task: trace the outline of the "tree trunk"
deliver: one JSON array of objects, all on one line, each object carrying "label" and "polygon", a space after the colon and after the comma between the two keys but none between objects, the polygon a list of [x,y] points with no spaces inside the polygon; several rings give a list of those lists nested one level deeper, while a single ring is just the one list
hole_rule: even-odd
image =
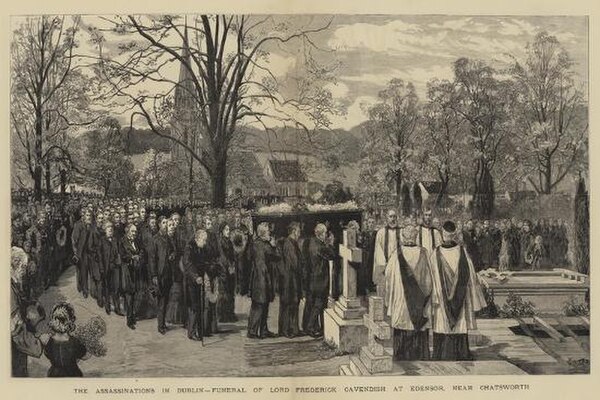
[{"label": "tree trunk", "polygon": [[66,170],[62,169],[60,171],[60,191],[62,196],[64,197],[66,193],[66,180],[67,182],[66,174]]},{"label": "tree trunk", "polygon": [[191,201],[193,200],[194,184],[193,165],[194,158],[190,155],[189,175],[189,200]]},{"label": "tree trunk", "polygon": [[436,208],[442,206],[443,202],[445,199],[449,183],[449,178],[446,176],[441,179],[441,186],[435,202]]},{"label": "tree trunk", "polygon": [[415,182],[413,190],[414,204],[415,212],[419,213],[422,211],[423,205],[422,195],[420,187],[417,182],[416,184]]},{"label": "tree trunk", "polygon": [[50,162],[46,160],[45,165],[45,179],[46,191],[46,195],[49,199],[52,193],[51,176],[51,169]]},{"label": "tree trunk", "polygon": [[589,274],[589,266],[590,262],[589,255],[589,236],[590,232],[589,209],[589,201],[588,192],[584,180],[580,176],[574,202],[575,207],[574,224],[574,237],[575,241],[574,246],[574,260],[577,271],[584,274]]},{"label": "tree trunk", "polygon": [[486,161],[481,158],[478,162],[478,166],[474,181],[473,203],[472,214],[473,218],[480,219],[489,219],[494,209],[494,187],[493,178]]},{"label": "tree trunk", "polygon": [[398,210],[403,213],[402,182],[402,173],[399,169],[396,173],[395,179],[396,193],[396,198]]},{"label": "tree trunk", "polygon": [[542,189],[542,193],[545,194],[549,194],[551,193],[552,183],[552,165],[550,156],[547,156],[546,161],[547,159],[546,164],[543,172],[544,180]]},{"label": "tree trunk", "polygon": [[402,211],[403,215],[410,215],[412,211],[412,203],[410,194],[410,190],[407,185],[403,185],[402,194]]},{"label": "tree trunk", "polygon": [[223,156],[222,159],[217,162],[211,174],[212,192],[212,206],[216,208],[225,208],[227,190],[226,189],[226,185],[227,171],[226,164],[227,160],[226,156]]},{"label": "tree trunk", "polygon": [[39,108],[34,112],[36,113],[35,128],[34,162],[34,198],[37,202],[42,200],[42,114]]}]

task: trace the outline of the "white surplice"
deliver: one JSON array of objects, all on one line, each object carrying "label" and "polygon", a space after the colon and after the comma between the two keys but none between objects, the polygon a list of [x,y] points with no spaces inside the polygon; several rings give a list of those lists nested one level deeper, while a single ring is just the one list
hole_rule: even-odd
[{"label": "white surplice", "polygon": [[[387,314],[390,319],[390,324],[394,329],[415,330],[410,317],[404,291],[397,252],[394,248],[394,252],[390,254],[390,259],[385,269],[385,304],[387,308]],[[432,275],[426,250],[418,246],[399,246],[409,267],[413,272],[418,281],[422,281],[426,277],[429,289],[421,287],[425,295],[430,294],[432,283]],[[422,330],[429,329],[431,325],[432,316],[431,311],[431,298],[426,304],[423,315],[429,320],[422,328]]]},{"label": "white surplice", "polygon": [[434,249],[442,243],[442,236],[440,231],[436,228],[423,226],[418,226],[418,235],[416,243],[423,247],[427,250],[430,256]]},{"label": "white surplice", "polygon": [[[374,283],[380,285],[383,280],[385,269],[392,254],[395,254],[399,241],[399,236],[401,232],[399,228],[390,228],[386,229],[385,227],[378,230],[375,240],[373,274],[372,279]],[[386,258],[385,245],[385,241],[386,231],[388,236],[387,256]],[[379,288],[378,294],[382,292],[383,288]]]},{"label": "white surplice", "polygon": [[[475,271],[471,259],[465,250],[465,256],[467,261],[469,273],[469,282],[468,282],[464,305],[453,329],[450,328],[450,324],[446,312],[445,304],[447,300],[443,292],[441,280],[442,278],[437,260],[437,251],[433,251],[430,257],[430,263],[433,276],[433,292],[432,296],[433,310],[433,331],[437,333],[446,334],[466,334],[470,330],[476,329],[475,312],[480,310],[487,305],[478,276]],[[454,274],[455,280],[453,286],[453,290],[456,285],[456,280],[458,277],[458,270],[460,254],[462,247],[458,245],[449,248],[439,247],[441,254]]]}]

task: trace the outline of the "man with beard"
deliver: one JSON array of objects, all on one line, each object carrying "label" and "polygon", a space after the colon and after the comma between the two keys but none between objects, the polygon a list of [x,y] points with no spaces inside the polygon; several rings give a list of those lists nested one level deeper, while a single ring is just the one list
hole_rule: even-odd
[{"label": "man with beard", "polygon": [[122,250],[120,241],[114,237],[114,227],[111,221],[106,221],[104,228],[105,235],[102,237],[100,249],[102,265],[103,285],[103,298],[105,311],[109,316],[111,313],[111,302],[117,315],[123,315],[120,306],[120,286],[121,264],[122,264],[121,257]]},{"label": "man with beard", "polygon": [[124,224],[123,226],[122,221],[121,214],[117,212],[113,215],[113,220],[114,236],[118,239],[120,240],[124,235]]},{"label": "man with beard", "polygon": [[391,255],[385,271],[386,295],[385,302],[391,325],[394,330],[394,359],[401,361],[429,359],[429,330],[432,318],[431,311],[432,276],[426,249],[416,244],[418,233],[416,226],[408,225],[402,229],[402,244],[396,242],[396,249]]},{"label": "man with beard", "polygon": [[144,254],[137,238],[137,227],[133,224],[126,226],[126,234],[122,242],[122,250],[123,248],[122,259],[123,263],[121,269],[121,292],[125,299],[125,304],[127,315],[127,326],[133,330],[136,328],[136,320],[135,297],[138,289],[142,266]]},{"label": "man with beard", "polygon": [[273,262],[280,261],[280,256],[276,251],[274,238],[271,238],[269,228],[267,223],[261,223],[257,228],[257,234],[258,238],[253,244],[253,261],[250,274],[249,291],[249,296],[252,300],[248,323],[248,330],[247,337],[255,339],[260,339],[277,336],[268,330],[267,324],[269,303],[273,301],[274,297],[273,274]]},{"label": "man with beard", "polygon": [[398,222],[396,210],[390,209],[387,213],[387,224],[376,233],[375,244],[373,268],[373,281],[376,286],[377,295],[381,297],[385,297],[385,289],[384,278],[385,268],[388,264],[390,255],[396,250],[397,244],[400,240],[400,231],[398,227]]},{"label": "man with beard", "polygon": [[281,245],[282,255],[282,261],[278,264],[280,268],[278,272],[279,286],[279,321],[278,334],[292,338],[300,335],[298,320],[299,308],[299,303],[302,296],[302,275],[301,254],[298,242],[300,235],[300,225],[296,222],[292,222],[288,228],[288,235],[283,241]]},{"label": "man with beard", "polygon": [[210,333],[203,323],[204,319],[205,297],[204,288],[207,278],[205,276],[214,265],[212,264],[213,260],[207,248],[207,232],[201,229],[196,231],[195,238],[186,245],[183,258],[184,272],[186,276],[186,286],[188,305],[187,335],[190,340],[201,340],[201,337],[209,335]]},{"label": "man with beard", "polygon": [[[179,267],[176,263],[177,259],[175,237],[175,226],[173,222],[166,219],[162,219],[161,224],[161,229],[155,239],[154,251],[150,260],[149,265],[153,283],[157,288],[158,306],[158,314],[157,318],[158,326],[158,332],[164,335],[167,331],[166,322],[166,316],[170,293],[173,282],[173,276],[175,269]],[[162,224],[166,225],[166,229],[162,228]]]},{"label": "man with beard", "polygon": [[74,239],[76,262],[77,260],[78,284],[78,288],[80,288],[84,298],[87,298],[89,294],[89,269],[91,265],[94,250],[96,249],[94,242],[97,239],[94,233],[92,214],[91,210],[86,210],[83,219],[83,223],[77,235]]},{"label": "man with beard", "polygon": [[475,312],[480,310],[487,305],[472,262],[464,247],[457,244],[455,240],[456,228],[454,222],[448,221],[443,224],[443,242],[431,255],[430,260],[433,277],[433,290],[432,294],[433,312],[433,360],[448,361],[468,360],[472,359],[468,341],[468,331],[476,329]]},{"label": "man with beard", "polygon": [[306,268],[308,277],[307,282],[305,314],[306,318],[303,322],[303,327],[306,333],[315,338],[323,336],[323,313],[327,305],[327,301],[330,281],[329,274],[329,262],[334,260],[336,255],[333,245],[334,237],[330,233],[329,236],[325,224],[318,224],[315,228],[315,236],[309,239],[310,241],[307,245],[308,251]]}]

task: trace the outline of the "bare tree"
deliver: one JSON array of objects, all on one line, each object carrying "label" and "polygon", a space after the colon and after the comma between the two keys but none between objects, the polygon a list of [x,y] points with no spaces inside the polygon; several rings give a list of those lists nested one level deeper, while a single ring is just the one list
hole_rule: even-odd
[{"label": "bare tree", "polygon": [[385,169],[385,173],[394,184],[397,201],[399,205],[402,201],[402,186],[404,177],[410,158],[414,136],[419,114],[417,94],[412,83],[406,83],[400,79],[392,79],[386,88],[379,93],[379,101],[369,109],[369,120],[367,126],[367,143],[365,149],[379,155],[379,164],[383,163],[382,167]]},{"label": "bare tree", "polygon": [[441,183],[441,187],[435,201],[436,207],[441,204],[447,193],[450,180],[458,175],[458,169],[452,167],[466,160],[466,143],[464,130],[466,125],[464,119],[453,107],[458,100],[454,82],[433,80],[428,83],[427,97],[428,101],[423,108],[423,130],[426,140],[421,141],[422,152],[420,152],[425,166],[431,168]]},{"label": "bare tree", "polygon": [[495,190],[494,179],[492,172],[497,164],[502,161],[501,157],[511,129],[510,108],[512,104],[512,87],[510,82],[500,80],[496,76],[496,71],[482,61],[460,58],[454,64],[455,84],[457,96],[457,101],[453,103],[454,110],[461,115],[467,124],[467,139],[474,166],[473,189],[473,215],[478,218],[489,218],[494,208]]},{"label": "bare tree", "polygon": [[574,82],[574,74],[571,68],[573,63],[568,54],[555,37],[541,31],[527,47],[527,56],[523,63],[515,62],[512,69],[512,74],[515,80],[518,97],[517,120],[520,128],[518,132],[521,145],[522,161],[528,172],[528,179],[538,193],[549,194],[568,174],[573,172],[578,164],[587,164],[586,159],[582,157],[587,137],[587,109],[582,91],[577,88]]},{"label": "bare tree", "polygon": [[46,186],[48,193],[51,189],[51,165],[55,163],[64,167],[73,168],[74,164],[68,148],[68,131],[93,122],[88,110],[89,98],[87,91],[90,83],[84,84],[84,77],[77,69],[74,51],[77,46],[75,39],[79,26],[79,19],[74,18],[71,26],[60,16],[42,16],[40,17],[27,17],[14,33],[11,49],[11,133],[14,141],[21,145],[17,166],[25,168],[33,180],[35,199],[39,201],[42,197],[43,173],[46,169]]},{"label": "bare tree", "polygon": [[[99,50],[99,62],[96,70],[109,84],[110,89],[106,94],[106,100],[125,99],[132,112],[131,123],[140,116],[155,134],[169,139],[187,151],[204,169],[211,180],[213,205],[219,207],[225,205],[227,168],[229,151],[238,138],[241,125],[251,123],[270,129],[270,123],[301,127],[307,131],[327,125],[331,110],[327,102],[329,92],[323,88],[323,82],[329,78],[328,70],[315,61],[310,50],[303,53],[307,74],[292,95],[283,97],[281,85],[268,64],[271,49],[294,40],[302,41],[306,48],[316,48],[310,36],[328,28],[329,22],[313,27],[292,28],[285,19],[276,17],[208,15],[181,17],[168,15],[151,17],[129,15],[105,21],[112,25],[111,31],[136,40],[121,42],[119,55],[104,53],[105,33],[101,28],[91,31]],[[194,102],[194,111],[203,136],[192,145],[171,131],[170,127],[175,111],[173,107],[173,93],[178,87],[188,91]],[[183,65],[192,84],[183,85],[163,71],[173,62]],[[163,88],[153,94],[138,89],[148,82],[163,84]]]}]

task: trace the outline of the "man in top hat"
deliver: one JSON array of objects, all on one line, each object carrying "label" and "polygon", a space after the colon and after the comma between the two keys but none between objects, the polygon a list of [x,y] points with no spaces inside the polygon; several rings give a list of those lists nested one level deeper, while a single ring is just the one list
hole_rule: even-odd
[{"label": "man in top hat", "polygon": [[429,359],[429,330],[432,318],[431,311],[432,274],[426,249],[416,244],[418,229],[413,225],[406,225],[402,231],[402,244],[396,243],[396,248],[390,255],[390,259],[385,270],[385,278],[386,292],[385,303],[387,307],[387,314],[390,318],[390,323],[394,330],[394,359],[400,361]]},{"label": "man in top hat", "polygon": [[476,329],[475,312],[484,308],[487,304],[472,262],[467,252],[463,246],[456,243],[456,225],[450,221],[443,223],[442,234],[442,244],[431,253],[430,261],[433,274],[433,292],[432,296],[433,310],[433,360],[472,360],[468,342],[468,330]]}]

